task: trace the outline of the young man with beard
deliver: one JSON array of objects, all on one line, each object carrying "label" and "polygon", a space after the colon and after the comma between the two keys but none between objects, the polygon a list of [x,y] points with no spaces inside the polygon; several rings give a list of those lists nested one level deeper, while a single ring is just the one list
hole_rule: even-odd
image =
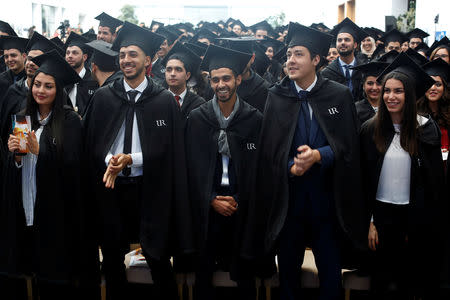
[{"label": "young man with beard", "polygon": [[5,62],[8,69],[0,74],[0,99],[2,99],[8,88],[13,84],[26,76],[24,68],[26,57],[25,48],[28,42],[28,39],[12,36],[0,36],[0,49],[4,51],[3,57]]},{"label": "young man with beard", "polygon": [[98,28],[97,39],[98,40],[102,40],[108,43],[112,44],[114,41],[116,37],[116,28],[122,25],[123,23],[122,21],[115,18],[103,12],[101,14],[96,17],[95,18],[95,19],[100,21]]},{"label": "young man with beard", "polygon": [[186,124],[186,149],[189,184],[189,195],[193,206],[195,227],[199,251],[196,274],[195,299],[210,300],[216,299],[212,285],[212,275],[217,268],[231,272],[231,278],[238,283],[239,299],[255,299],[256,293],[254,276],[252,270],[240,256],[241,233],[246,220],[247,206],[250,189],[250,180],[256,159],[257,140],[262,119],[261,113],[241,99],[237,93],[237,89],[242,80],[242,73],[252,55],[217,46],[210,45],[202,62],[202,70],[209,70],[211,86],[214,91],[214,98],[191,112]]},{"label": "young man with beard", "polygon": [[91,53],[91,49],[85,45],[90,41],[74,32],[71,32],[65,44],[65,59],[78,74],[82,79],[80,82],[66,88],[69,98],[68,105],[72,106],[77,113],[81,116],[83,116],[93,94],[98,87],[97,82],[92,77],[90,70],[85,68],[85,63],[88,59]]},{"label": "young man with beard", "polygon": [[151,269],[155,290],[158,294],[155,299],[177,299],[177,288],[169,259],[174,254],[187,254],[193,252],[192,229],[186,183],[183,128],[184,123],[178,106],[169,92],[153,82],[151,78],[145,76],[145,72],[164,37],[125,21],[111,49],[119,52],[119,64],[124,76],[97,90],[85,118],[87,165],[92,203],[96,203],[100,230],[100,243],[103,255],[102,269],[105,274],[107,299],[126,299],[126,277],[124,263],[124,256],[129,250],[129,244],[140,242],[145,257]]},{"label": "young man with beard", "polygon": [[358,26],[346,17],[343,21],[334,27],[330,34],[336,36],[336,47],[340,56],[321,71],[322,76],[329,79],[345,85],[349,88],[352,93],[354,102],[359,101],[362,96],[362,88],[361,84],[362,76],[361,72],[350,68],[360,64],[354,55],[358,45],[363,38],[368,35]]},{"label": "young man with beard", "polygon": [[349,89],[316,73],[321,57],[327,54],[332,36],[299,24],[290,22],[289,26],[287,58],[288,75],[281,82],[270,88],[261,130],[256,178],[256,193],[249,206],[249,225],[243,239],[245,256],[257,256],[261,249],[266,250],[258,255],[278,253],[281,299],[286,300],[299,299],[300,273],[304,255],[305,247],[312,247],[320,278],[320,300],[341,300],[341,242],[346,239],[361,247],[367,244],[366,221],[361,200],[359,164],[358,121]]},{"label": "young man with beard", "polygon": [[[0,36],[17,36],[17,35],[11,26],[6,22],[0,20]],[[4,51],[0,50],[0,73],[6,71],[6,65],[3,56],[3,52]]]},{"label": "young man with beard", "polygon": [[187,82],[191,77],[196,75],[201,61],[200,57],[195,54],[180,43],[176,43],[173,47],[162,61],[162,65],[165,66],[165,79],[170,93],[172,93],[178,105],[180,106],[181,112],[186,119],[192,110],[205,103],[205,100],[201,97],[188,90],[187,86]]}]

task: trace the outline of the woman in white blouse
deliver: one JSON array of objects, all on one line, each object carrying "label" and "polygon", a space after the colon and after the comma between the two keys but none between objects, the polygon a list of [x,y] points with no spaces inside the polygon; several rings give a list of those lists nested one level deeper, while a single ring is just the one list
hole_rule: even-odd
[{"label": "woman in white blouse", "polygon": [[[84,218],[81,191],[81,172],[83,147],[81,121],[79,117],[71,108],[65,107],[67,97],[63,86],[77,82],[80,78],[58,53],[52,51],[32,59],[39,67],[33,79],[28,96],[26,110],[20,113],[30,116],[33,131],[28,135],[26,143],[29,152],[24,156],[15,155],[19,145],[18,137],[11,135],[8,141],[9,153],[5,163],[3,194],[0,204],[0,273],[6,274],[11,278],[24,275],[32,276],[40,299],[60,299],[83,298],[76,294],[76,285],[83,281],[80,268],[84,263],[82,256],[87,253],[87,248],[96,250],[83,240]],[[91,267],[95,268],[95,258]]]},{"label": "woman in white blouse", "polygon": [[375,258],[372,276],[372,291],[376,299],[407,299],[412,296],[421,297],[433,297],[432,293],[438,291],[439,276],[438,264],[442,254],[439,247],[441,224],[441,215],[443,198],[444,174],[440,145],[440,129],[433,120],[416,115],[416,100],[435,82],[403,52],[379,77],[383,82],[379,109],[376,115],[361,126],[361,151],[365,193],[369,209],[370,228],[368,235],[368,246],[374,253]]}]

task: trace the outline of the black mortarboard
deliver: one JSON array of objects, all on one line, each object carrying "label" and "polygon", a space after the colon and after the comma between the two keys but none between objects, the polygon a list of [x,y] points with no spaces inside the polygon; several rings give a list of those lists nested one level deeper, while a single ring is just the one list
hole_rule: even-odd
[{"label": "black mortarboard", "polygon": [[166,38],[149,30],[125,21],[123,26],[119,32],[113,44],[111,49],[119,52],[121,47],[127,47],[131,45],[138,46],[145,54],[147,56],[153,57],[160,48],[160,46]]},{"label": "black mortarboard", "polygon": [[207,47],[204,43],[196,42],[191,42],[189,43],[184,43],[184,46],[193,52],[197,55],[201,57],[202,55],[203,57],[207,49]]},{"label": "black mortarboard", "polygon": [[25,50],[27,53],[32,50],[39,50],[45,53],[50,51],[54,48],[62,57],[64,54],[64,50],[57,45],[53,42],[35,31],[30,39],[27,44]]},{"label": "black mortarboard", "polygon": [[413,49],[409,48],[408,49],[409,50],[405,51],[405,52],[414,62],[420,66],[428,62],[428,59]]},{"label": "black mortarboard", "polygon": [[268,35],[273,36],[275,36],[275,33],[272,26],[265,20],[260,22],[259,22],[249,27],[253,32],[254,33],[256,33],[257,30],[263,30],[267,31]]},{"label": "black mortarboard", "polygon": [[27,44],[29,40],[28,39],[15,36],[0,36],[0,49],[3,50],[18,49],[21,53],[25,52],[25,49]]},{"label": "black mortarboard", "polygon": [[151,29],[149,30],[152,30],[154,25],[158,25],[158,29],[159,27],[163,27],[164,25],[164,23],[153,20],[152,20],[151,24],[149,28]]},{"label": "black mortarboard", "polygon": [[385,75],[394,71],[401,73],[409,77],[414,81],[416,94],[416,99],[418,99],[425,94],[426,91],[433,85],[435,81],[418,65],[405,53],[401,52],[396,58],[380,75],[377,80],[380,82]]},{"label": "black mortarboard", "polygon": [[60,82],[64,86],[70,85],[78,82],[82,79],[71,66],[67,63],[63,57],[58,54],[56,50],[51,50],[51,51],[35,57],[31,60],[39,67],[37,71],[40,71],[46,74],[54,77],[56,81]]},{"label": "black mortarboard", "polygon": [[213,45],[210,45],[207,50],[204,58],[202,62],[200,67],[202,70],[206,70],[210,71],[222,68],[228,68],[232,70],[238,75],[242,74],[246,67],[252,56],[251,54],[245,53],[222,47]]},{"label": "black mortarboard", "polygon": [[351,67],[351,69],[361,71],[365,77],[369,76],[373,76],[378,77],[381,73],[389,64],[390,63],[383,62],[373,61],[366,64],[359,65],[357,66]]},{"label": "black mortarboard", "polygon": [[365,30],[363,31],[367,33],[365,34],[367,34],[363,39],[367,37],[368,36],[372,37],[375,41],[379,38],[378,33],[378,32],[371,27],[366,27],[362,29]]},{"label": "black mortarboard", "polygon": [[398,56],[399,52],[395,50],[390,50],[392,51],[387,52],[377,59],[377,61],[381,62],[392,63],[395,59]]},{"label": "black mortarboard", "polygon": [[401,44],[406,41],[407,41],[405,34],[394,28],[394,29],[391,30],[383,35],[380,39],[384,44],[387,47],[390,42],[398,42]]},{"label": "black mortarboard", "polygon": [[358,43],[364,39],[368,34],[366,33],[357,25],[347,17],[341,22],[334,27],[330,32],[330,34],[336,37],[341,33],[347,33],[353,36],[356,43]]},{"label": "black mortarboard", "polygon": [[310,29],[311,28],[318,30],[322,32],[326,32],[327,33],[331,31],[331,29],[329,28],[321,22],[322,23],[313,23],[310,25]]},{"label": "black mortarboard", "polygon": [[103,12],[101,14],[96,17],[95,18],[95,19],[100,21],[99,26],[105,27],[109,27],[110,28],[112,33],[115,33],[117,27],[118,27],[124,23],[122,21],[111,16]]},{"label": "black mortarboard", "polygon": [[448,81],[450,70],[450,65],[446,62],[440,58],[439,58],[427,63],[422,66],[423,69],[428,75],[433,76],[440,76],[444,81],[448,83]]},{"label": "black mortarboard", "polygon": [[246,36],[242,37],[226,38],[219,38],[216,40],[224,42],[222,44],[224,47],[232,49],[240,52],[253,54],[255,51],[255,42],[259,40],[254,37]]},{"label": "black mortarboard", "polygon": [[287,46],[284,46],[284,47],[274,54],[273,58],[272,59],[277,61],[281,64],[285,63],[287,60],[287,56],[286,54],[287,50]]},{"label": "black mortarboard", "polygon": [[209,30],[204,28],[202,28],[193,36],[191,41],[197,41],[200,39],[206,38],[207,39],[212,43],[218,36]]},{"label": "black mortarboard", "polygon": [[425,43],[423,42],[420,43],[413,49],[418,52],[422,52],[426,54],[430,47]]},{"label": "black mortarboard", "polygon": [[[193,27],[188,25],[188,23],[179,23],[180,24],[176,24],[172,26],[178,30],[185,30],[187,32],[193,32]],[[192,24],[189,23],[191,26]]]},{"label": "black mortarboard", "polygon": [[235,38],[240,37],[232,31],[229,31],[225,30],[220,33],[220,38]]},{"label": "black mortarboard", "polygon": [[118,52],[111,49],[112,44],[106,42],[102,40],[95,40],[85,44],[93,50],[91,61],[100,67],[103,71],[114,71],[116,68],[116,59],[118,55]]},{"label": "black mortarboard", "polygon": [[97,35],[93,29],[91,27],[87,32],[82,34],[82,36],[89,40],[90,41],[96,40],[97,39]]},{"label": "black mortarboard", "polygon": [[208,22],[204,22],[202,27],[200,28],[205,29],[206,29],[214,33],[215,32],[217,33],[221,31],[222,29],[215,23]]},{"label": "black mortarboard", "polygon": [[371,30],[375,32],[377,36],[378,37],[374,39],[376,40],[378,40],[384,35],[384,31],[381,30],[377,28],[373,27],[371,27]]},{"label": "black mortarboard", "polygon": [[230,17],[231,18],[227,18],[229,19],[225,22],[227,25],[236,21],[236,20]]},{"label": "black mortarboard", "polygon": [[[373,53],[372,54],[372,59],[379,57],[381,55],[385,54],[385,48],[384,44],[381,44],[381,43],[377,45]],[[393,51],[395,51],[394,49]]]},{"label": "black mortarboard", "polygon": [[186,47],[180,43],[176,43],[164,58],[161,63],[165,67],[169,60],[175,58],[181,60],[183,63],[187,72],[191,72],[191,74],[195,73],[199,67],[201,62],[201,58],[193,52]]},{"label": "black mortarboard", "polygon": [[429,36],[429,34],[418,28],[415,28],[406,34],[406,35],[409,41],[412,38],[419,38],[423,40],[425,38]]},{"label": "black mortarboard", "polygon": [[59,47],[59,48],[64,49],[64,44],[62,40],[58,37],[54,37],[49,40],[51,41]]},{"label": "black mortarboard", "polygon": [[266,50],[268,47],[272,47],[273,48],[273,52],[276,53],[282,48],[285,46],[284,43],[283,43],[278,40],[271,38],[267,37],[263,40],[260,40],[259,42]]},{"label": "black mortarboard", "polygon": [[67,50],[68,47],[76,46],[80,48],[83,52],[84,53],[89,55],[90,57],[91,52],[92,52],[90,48],[86,46],[86,42],[87,43],[90,41],[88,39],[72,31],[69,35],[65,43],[64,49]]},{"label": "black mortarboard", "polygon": [[232,28],[236,25],[239,25],[241,27],[242,31],[246,31],[247,30],[245,25],[239,20],[235,20],[231,25],[231,29]]},{"label": "black mortarboard", "polygon": [[0,31],[1,31],[8,34],[10,36],[16,36],[17,38],[17,34],[16,33],[10,25],[9,23],[5,22],[0,20]]},{"label": "black mortarboard", "polygon": [[170,30],[165,27],[160,27],[154,32],[166,38],[169,46],[173,44],[177,39],[179,36]]},{"label": "black mortarboard", "polygon": [[444,36],[441,40],[433,42],[432,46],[429,48],[426,54],[428,55],[426,56],[430,56],[434,50],[440,46],[445,46],[450,47],[450,40],[446,37],[448,36]]},{"label": "black mortarboard", "polygon": [[266,51],[259,43],[255,43],[254,47],[255,59],[254,64],[253,62],[252,68],[262,77],[271,63],[271,61],[267,56],[265,53]]},{"label": "black mortarboard", "polygon": [[288,33],[286,37],[286,41],[289,48],[296,46],[305,46],[308,50],[320,55],[321,56],[327,56],[330,44],[333,37],[332,35],[307,27],[297,23],[290,22],[289,24]]}]

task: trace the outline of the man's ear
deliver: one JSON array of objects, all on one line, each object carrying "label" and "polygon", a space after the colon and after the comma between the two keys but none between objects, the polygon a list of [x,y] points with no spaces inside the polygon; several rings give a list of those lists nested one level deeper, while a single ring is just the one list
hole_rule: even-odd
[{"label": "man's ear", "polygon": [[186,81],[188,81],[190,79],[191,75],[191,73],[190,72],[186,72]]}]

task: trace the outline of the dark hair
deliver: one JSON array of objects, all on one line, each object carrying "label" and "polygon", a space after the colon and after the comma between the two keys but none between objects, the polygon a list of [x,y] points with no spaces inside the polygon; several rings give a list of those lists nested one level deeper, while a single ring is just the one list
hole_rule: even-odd
[{"label": "dark hair", "polygon": [[442,97],[437,101],[438,105],[438,111],[433,113],[429,106],[429,101],[425,95],[418,100],[417,105],[417,109],[419,114],[425,115],[429,115],[441,126],[446,128],[450,128],[450,93],[447,82],[442,78],[441,78],[443,85],[444,89]]},{"label": "dark hair", "polygon": [[168,59],[166,63],[166,67],[169,61],[175,59],[181,61],[186,72],[191,72],[191,66],[187,63],[186,62],[186,57],[182,55],[180,55],[176,53],[173,53]]},{"label": "dark hair", "polygon": [[446,45],[442,45],[438,46],[436,49],[435,48],[432,52],[430,56],[430,61],[432,61],[433,60],[435,55],[440,49],[444,49],[446,50],[448,55],[450,56],[450,47]]},{"label": "dark hair", "polygon": [[[67,95],[64,89],[62,84],[52,75],[51,75],[55,80],[56,92],[55,99],[53,103],[52,112],[48,125],[50,129],[52,136],[56,145],[57,153],[57,158],[62,158],[62,150],[64,131],[64,121],[65,117],[64,106],[67,100]],[[34,84],[36,76],[41,73],[43,73],[42,71],[38,70],[33,77],[31,83],[27,96],[27,102],[25,110],[25,114],[30,116],[31,119],[32,129],[35,130],[40,127],[39,121],[37,116],[39,104],[35,100],[32,93],[32,88]],[[45,73],[43,74],[49,75]]]},{"label": "dark hair", "polygon": [[379,106],[375,121],[374,140],[377,150],[382,153],[386,152],[389,145],[387,144],[386,137],[394,131],[392,120],[389,112],[383,99],[384,91],[386,83],[389,79],[394,79],[399,80],[403,84],[405,100],[403,107],[403,115],[401,123],[400,142],[403,149],[411,155],[416,155],[418,150],[417,141],[417,130],[418,124],[417,120],[416,103],[415,85],[413,80],[405,74],[395,71],[389,73],[383,78],[382,89],[380,96]]}]

